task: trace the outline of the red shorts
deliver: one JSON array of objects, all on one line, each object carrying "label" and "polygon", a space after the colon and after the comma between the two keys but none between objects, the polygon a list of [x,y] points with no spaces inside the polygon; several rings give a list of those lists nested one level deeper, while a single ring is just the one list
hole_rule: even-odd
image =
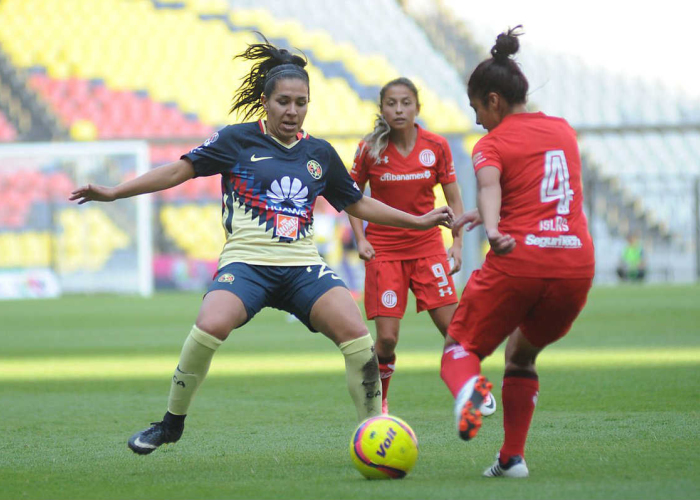
[{"label": "red shorts", "polygon": [[458,307],[447,333],[460,343],[465,349],[476,353],[483,358],[490,355],[518,326],[530,343],[537,347],[543,347],[561,338],[566,334],[585,305],[592,282],[592,278],[574,279],[529,278],[509,276],[489,268],[483,268],[473,272],[464,290]]},{"label": "red shorts", "polygon": [[407,304],[408,288],[412,290],[416,298],[417,312],[434,309],[443,306],[457,303],[456,291],[452,277],[448,275],[449,265],[446,254],[410,260],[380,261],[371,261],[366,263],[365,286],[365,309],[368,320],[378,316],[402,318]]}]

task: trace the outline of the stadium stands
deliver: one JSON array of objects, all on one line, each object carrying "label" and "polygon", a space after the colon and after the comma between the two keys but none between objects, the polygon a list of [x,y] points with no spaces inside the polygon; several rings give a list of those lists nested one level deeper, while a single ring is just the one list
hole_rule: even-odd
[{"label": "stadium stands", "polygon": [[[46,74],[36,73],[29,80],[30,86],[35,90],[49,103],[65,125],[71,127],[82,121],[89,121],[95,127],[95,136],[87,139],[114,139],[127,138],[162,139],[206,137],[213,133],[214,127],[199,122],[193,115],[184,115],[175,104],[165,104],[153,101],[144,93],[110,89],[100,81],[92,81],[76,78],[61,80],[50,79]],[[72,127],[72,135],[74,139],[81,139],[76,132]]]},{"label": "stadium stands", "polygon": [[[27,89],[41,98],[74,140],[147,138],[153,166],[175,160],[221,126],[238,120],[228,114],[231,97],[248,65],[231,57],[259,38],[251,30],[261,30],[273,43],[303,51],[310,63],[312,104],[304,127],[314,135],[328,138],[349,166],[359,140],[372,127],[380,86],[399,75],[413,78],[422,93],[421,124],[449,138],[457,164],[468,174],[470,150],[484,131],[476,129],[464,90],[464,76],[493,41],[479,38],[483,32],[457,25],[453,19],[434,17],[432,30],[405,13],[397,0],[358,0],[329,4],[324,0],[110,0],[95,2],[88,0],[4,0],[0,2],[0,43],[3,55],[26,81]],[[625,79],[561,56],[529,49],[518,56],[530,80],[532,108],[567,118],[580,134],[582,151],[597,180],[617,186],[621,202],[604,201],[599,208],[610,213],[593,218],[601,240],[614,247],[631,227],[617,207],[625,203],[653,227],[663,227],[677,248],[689,248],[692,219],[690,185],[700,174],[700,104],[658,84]],[[218,238],[206,236],[210,228],[195,231],[200,245],[182,239],[177,224],[217,212],[220,189],[217,179],[199,179],[156,196],[161,248],[172,244],[194,258],[208,258],[221,246]],[[48,171],[24,180],[0,176],[0,231],[20,231],[46,212]],[[18,130],[0,111],[0,143],[18,140]],[[73,186],[73,179],[57,179],[53,193],[64,193]],[[13,237],[13,255],[21,255],[19,239]],[[462,56],[464,65],[454,64],[454,58]],[[443,46],[449,41],[460,50]]]},{"label": "stadium stands", "polygon": [[[691,261],[694,250],[693,227],[700,215],[694,212],[694,183],[700,176],[698,149],[700,142],[700,101],[691,99],[675,90],[656,83],[623,77],[590,67],[575,58],[528,47],[516,56],[530,82],[529,108],[565,118],[578,130],[584,162],[584,178],[591,180],[587,196],[596,200],[589,215],[597,252],[599,280],[614,274],[619,251],[629,233],[640,232],[651,250],[651,270],[663,279],[692,279],[694,265]],[[493,45],[494,34],[472,24],[455,22],[456,17],[441,19],[451,14],[439,2],[407,2],[406,8],[424,28],[436,45],[467,78],[475,63],[471,54],[473,48],[481,47],[479,60],[488,56],[486,49]],[[469,152],[480,135],[476,133],[463,138],[464,148]],[[458,45],[463,51],[453,50]]]},{"label": "stadium stands", "polygon": [[13,125],[8,121],[6,116],[0,111],[0,142],[10,142],[14,141],[17,137],[17,131]]}]

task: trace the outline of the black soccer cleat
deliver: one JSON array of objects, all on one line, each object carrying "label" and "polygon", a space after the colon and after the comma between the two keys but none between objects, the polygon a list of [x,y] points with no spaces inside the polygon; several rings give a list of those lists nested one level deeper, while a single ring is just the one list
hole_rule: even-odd
[{"label": "black soccer cleat", "polygon": [[167,424],[163,421],[159,422],[153,422],[150,427],[133,435],[128,441],[128,447],[134,452],[141,455],[145,455],[149,454],[163,444],[177,442],[180,438],[184,429],[184,423],[180,425]]}]

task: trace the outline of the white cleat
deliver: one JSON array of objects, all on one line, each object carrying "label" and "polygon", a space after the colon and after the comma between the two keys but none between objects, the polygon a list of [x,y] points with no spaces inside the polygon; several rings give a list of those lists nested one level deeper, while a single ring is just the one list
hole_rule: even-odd
[{"label": "white cleat", "polygon": [[497,409],[496,401],[492,394],[490,391],[488,395],[481,405],[480,409],[482,416],[489,416],[495,413]]},{"label": "white cleat", "polygon": [[461,439],[468,441],[475,438],[482,424],[482,415],[480,408],[489,395],[492,384],[482,375],[476,375],[466,382],[456,397],[454,409],[457,429]]},{"label": "white cleat", "polygon": [[518,455],[511,457],[507,464],[503,465],[502,466],[497,456],[495,463],[484,471],[483,476],[488,477],[524,478],[529,477],[529,471],[525,462],[522,456]]}]

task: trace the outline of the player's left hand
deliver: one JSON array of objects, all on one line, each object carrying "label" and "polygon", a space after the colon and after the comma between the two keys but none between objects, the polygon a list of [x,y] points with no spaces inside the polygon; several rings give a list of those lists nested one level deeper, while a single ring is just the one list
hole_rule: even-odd
[{"label": "player's left hand", "polygon": [[114,188],[92,184],[88,184],[80,187],[71,193],[68,201],[78,201],[78,204],[83,204],[90,201],[110,202],[115,200]]},{"label": "player's left hand", "polygon": [[452,275],[460,271],[462,263],[462,256],[461,258],[462,247],[459,245],[452,245],[447,253],[448,260],[451,264],[448,274]]},{"label": "player's left hand", "polygon": [[492,250],[493,250],[496,255],[505,255],[513,251],[516,245],[515,239],[511,236],[506,234],[502,234],[497,230],[490,231],[487,231],[487,237]]},{"label": "player's left hand", "polygon": [[452,225],[452,230],[453,238],[460,237],[459,233],[460,229],[464,226],[466,231],[470,231],[476,227],[482,224],[482,219],[477,208],[464,212],[461,216],[456,219]]},{"label": "player's left hand", "polygon": [[449,206],[441,206],[423,215],[418,217],[418,229],[426,230],[438,225],[442,225],[451,229],[454,218],[454,213]]}]

